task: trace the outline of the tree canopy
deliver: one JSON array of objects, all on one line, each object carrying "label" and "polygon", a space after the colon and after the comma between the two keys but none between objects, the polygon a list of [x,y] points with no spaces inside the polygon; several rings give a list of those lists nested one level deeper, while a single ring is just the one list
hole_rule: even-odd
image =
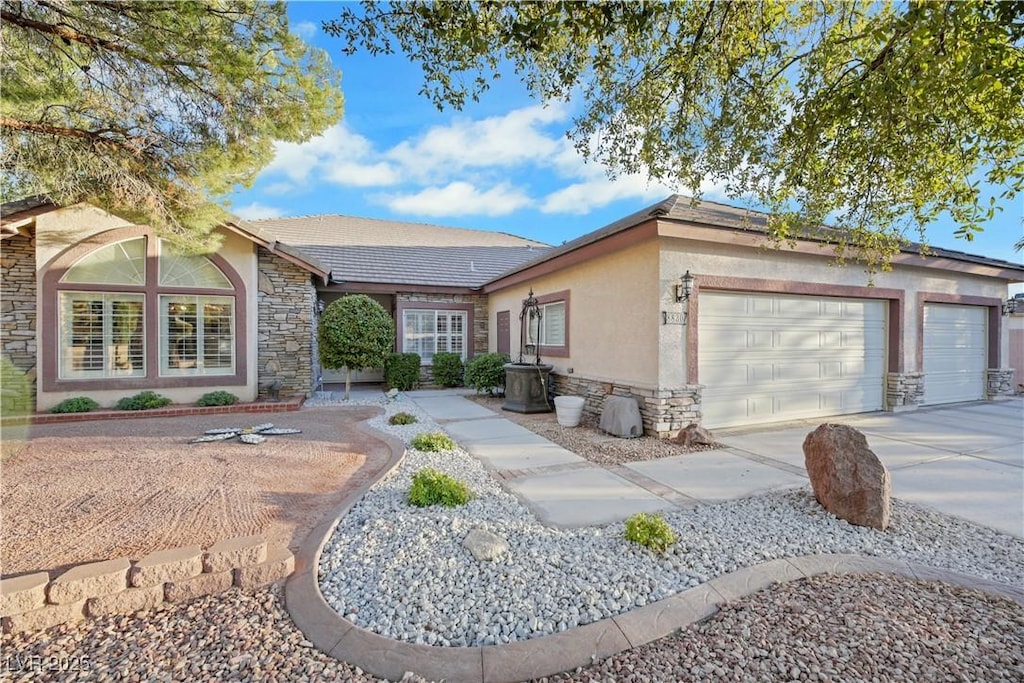
[{"label": "tree canopy", "polygon": [[383,367],[389,352],[393,349],[395,340],[395,326],[391,315],[384,307],[367,295],[358,294],[345,296],[328,304],[320,317],[317,336],[321,363],[328,369],[346,368],[345,400],[350,397],[351,371]]},{"label": "tree canopy", "polygon": [[[343,39],[343,52],[405,53],[424,70],[423,93],[439,107],[458,107],[478,98],[505,69],[515,71],[535,98],[582,103],[569,134],[584,156],[603,162],[614,172],[638,172],[699,197],[702,182],[723,185],[728,196],[765,207],[774,215],[768,232],[775,240],[787,240],[813,229],[818,237],[834,242],[840,256],[851,251],[873,268],[886,266],[910,229],[924,238],[926,226],[947,211],[957,223],[956,235],[969,241],[993,217],[998,201],[981,191],[981,180],[997,187],[1003,202],[1011,202],[1024,186],[1024,2],[963,1],[878,3],[842,0],[733,2],[695,0],[676,2],[363,2],[361,7],[345,7],[323,29]],[[822,232],[814,227],[826,223],[838,229]]]},{"label": "tree canopy", "polygon": [[240,0],[124,2],[118,1],[6,0],[0,5],[0,177],[5,196],[45,194],[58,203],[90,201],[140,223],[150,224],[171,236],[198,237],[225,216],[217,203],[237,185],[249,185],[272,157],[274,140],[303,142],[341,119],[340,77],[324,51],[310,47],[289,30],[284,3]]}]

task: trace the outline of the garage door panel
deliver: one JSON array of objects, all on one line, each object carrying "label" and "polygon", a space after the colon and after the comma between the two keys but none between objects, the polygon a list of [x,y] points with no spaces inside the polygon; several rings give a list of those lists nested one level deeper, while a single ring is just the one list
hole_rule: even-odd
[{"label": "garage door panel", "polygon": [[987,311],[986,307],[943,304],[926,304],[924,308],[923,339],[922,347],[924,379],[924,404],[932,405],[984,399],[985,394],[985,376],[988,363],[987,352]]},{"label": "garage door panel", "polygon": [[[705,386],[703,402],[704,422],[711,428],[881,409],[883,397],[885,341],[885,310],[882,302],[800,296],[709,292],[701,294],[699,326],[699,380]],[[742,318],[734,312],[743,310]]]}]

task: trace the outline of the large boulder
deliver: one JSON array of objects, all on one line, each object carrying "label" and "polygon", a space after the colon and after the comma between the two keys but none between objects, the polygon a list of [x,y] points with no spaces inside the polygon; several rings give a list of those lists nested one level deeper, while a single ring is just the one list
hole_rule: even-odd
[{"label": "large boulder", "polygon": [[680,430],[677,435],[668,440],[672,443],[688,448],[716,446],[716,442],[711,432],[695,423],[691,423],[686,427]]},{"label": "large boulder", "polygon": [[890,506],[891,478],[886,468],[869,448],[865,436],[851,426],[835,424],[822,424],[805,438],[803,445],[805,465],[816,499],[825,509],[850,523],[885,530],[890,522]]},{"label": "large boulder", "polygon": [[473,528],[464,539],[462,545],[471,552],[475,559],[479,561],[494,561],[509,550],[508,542],[502,537],[482,528]]}]

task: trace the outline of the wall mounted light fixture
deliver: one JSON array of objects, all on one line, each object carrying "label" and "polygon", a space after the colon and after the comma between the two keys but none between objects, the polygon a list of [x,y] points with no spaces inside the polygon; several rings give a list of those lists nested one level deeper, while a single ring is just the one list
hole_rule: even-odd
[{"label": "wall mounted light fixture", "polygon": [[674,286],[675,294],[675,302],[680,303],[688,301],[692,294],[694,277],[688,269],[680,279],[680,282]]}]

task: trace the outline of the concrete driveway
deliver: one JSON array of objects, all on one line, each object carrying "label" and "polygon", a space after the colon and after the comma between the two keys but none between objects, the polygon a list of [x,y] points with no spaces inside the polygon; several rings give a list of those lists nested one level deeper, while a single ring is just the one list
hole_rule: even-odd
[{"label": "concrete driveway", "polygon": [[879,413],[802,421],[772,428],[721,431],[715,436],[733,452],[779,468],[804,472],[802,444],[807,434],[824,421],[851,425],[864,433],[871,448],[890,471],[894,496],[1024,538],[1024,400],[1016,398],[1010,400],[968,403],[899,413]]}]

